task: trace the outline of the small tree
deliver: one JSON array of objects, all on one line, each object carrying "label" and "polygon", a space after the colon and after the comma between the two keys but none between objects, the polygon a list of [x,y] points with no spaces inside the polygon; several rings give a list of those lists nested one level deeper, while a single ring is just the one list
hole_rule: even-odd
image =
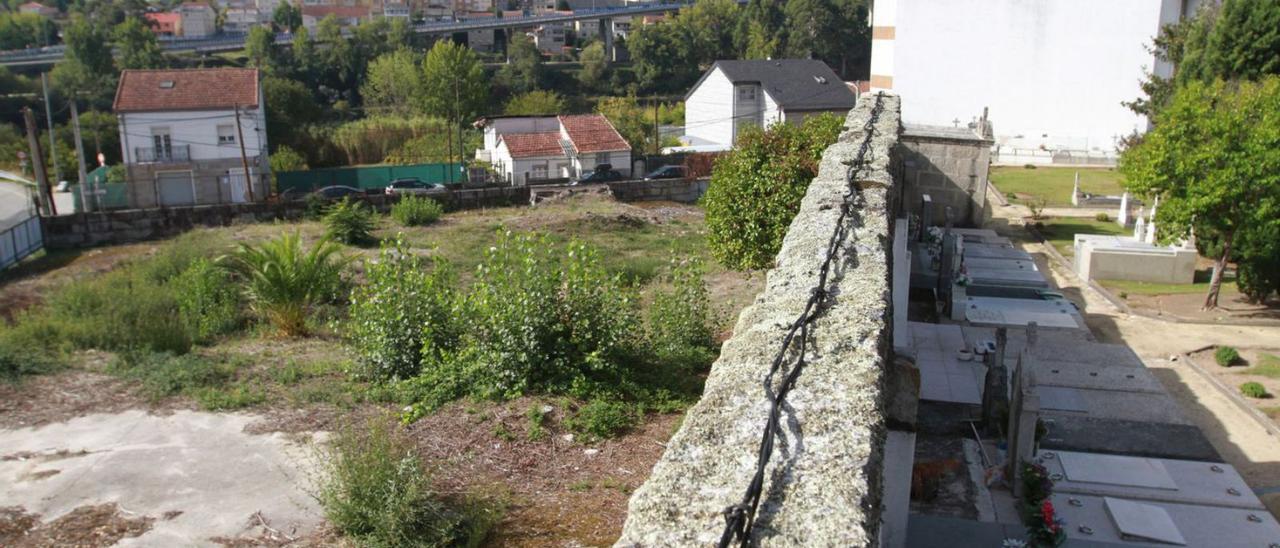
[{"label": "small tree", "polygon": [[158,43],[154,33],[143,20],[133,17],[128,17],[113,29],[112,36],[118,51],[119,65],[121,69],[151,69],[165,67],[166,61],[163,52]]},{"label": "small tree", "polygon": [[275,10],[272,17],[272,22],[278,29],[290,32],[296,32],[302,25],[302,17],[300,9],[291,2],[286,1],[279,4]]},{"label": "small tree", "polygon": [[1193,228],[1197,236],[1212,238],[1221,243],[1203,308],[1217,308],[1223,273],[1239,236],[1280,233],[1280,117],[1280,78],[1270,77],[1260,82],[1202,84],[1192,81],[1174,95],[1170,105],[1156,114],[1155,129],[1122,155],[1120,167],[1125,176],[1127,189],[1137,194],[1161,197],[1157,220],[1166,235],[1185,235]]},{"label": "small tree", "polygon": [[418,70],[416,54],[407,49],[399,49],[378,57],[369,64],[364,81],[359,90],[367,106],[376,112],[403,116],[412,114],[420,108],[424,87],[422,77],[422,72]]},{"label": "small tree", "polygon": [[757,269],[769,266],[780,249],[784,237],[817,170],[821,154],[839,135],[842,119],[834,114],[807,118],[803,125],[777,124],[764,131],[753,130],[741,135],[735,150],[715,163],[710,185],[704,198],[709,245],[713,256],[724,265],[738,269]]},{"label": "small tree", "polygon": [[566,107],[566,102],[560,94],[549,91],[536,90],[513,97],[507,104],[504,111],[508,115],[555,115],[564,111]]},{"label": "small tree", "polygon": [[292,336],[307,334],[307,322],[315,306],[333,300],[341,283],[341,271],[350,260],[339,256],[340,246],[326,240],[315,243],[309,250],[304,250],[299,233],[285,233],[279,238],[258,246],[243,243],[236,253],[220,260],[244,281],[245,291],[253,311],[285,335]]},{"label": "small tree", "polygon": [[590,44],[583,49],[580,55],[580,60],[582,68],[579,74],[579,80],[583,87],[590,90],[598,89],[607,79],[608,61],[603,44],[597,41]]}]

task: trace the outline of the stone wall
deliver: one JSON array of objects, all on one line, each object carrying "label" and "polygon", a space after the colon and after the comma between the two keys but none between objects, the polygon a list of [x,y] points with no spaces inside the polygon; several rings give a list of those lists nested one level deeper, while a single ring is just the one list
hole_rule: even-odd
[{"label": "stone wall", "polygon": [[671,201],[683,203],[696,203],[706,191],[709,183],[709,177],[699,179],[679,179],[644,181],[624,181],[608,183],[611,194],[618,200],[623,202],[644,201]]},{"label": "stone wall", "polygon": [[756,456],[769,409],[769,394],[762,384],[788,325],[800,314],[816,282],[825,247],[835,227],[844,199],[855,203],[828,282],[833,301],[811,325],[813,336],[806,368],[788,395],[751,540],[754,546],[870,546],[876,543],[881,517],[881,479],[889,404],[885,397],[891,362],[890,285],[892,230],[891,217],[899,188],[894,170],[900,126],[898,97],[883,95],[883,111],[873,133],[868,166],[855,176],[859,190],[850,198],[846,162],[855,158],[875,96],[867,93],[849,115],[841,139],[824,153],[819,174],[810,186],[760,295],[742,314],[709,375],[701,401],[691,408],[650,476],[629,501],[629,512],[618,547],[714,546],[725,526],[724,509],[739,502],[755,471]]},{"label": "stone wall", "polygon": [[[305,202],[299,201],[220,204],[151,209],[118,210],[42,218],[46,246],[50,248],[71,248],[142,241],[174,236],[194,228],[226,226],[236,223],[269,222],[275,220],[301,218],[305,208]],[[521,187],[501,187],[495,188],[458,190],[432,197],[442,200],[448,210],[528,204],[529,189]],[[384,213],[397,198],[384,195],[369,195],[361,198],[376,210]]]},{"label": "stone wall", "polygon": [[981,136],[966,128],[913,127],[906,128],[901,141],[904,182],[904,198],[907,211],[921,216],[921,196],[927,193],[931,198],[934,210],[930,213],[933,225],[941,226],[946,222],[945,210],[950,206],[954,222],[958,225],[981,226],[987,213],[986,190],[989,172],[991,140]]}]

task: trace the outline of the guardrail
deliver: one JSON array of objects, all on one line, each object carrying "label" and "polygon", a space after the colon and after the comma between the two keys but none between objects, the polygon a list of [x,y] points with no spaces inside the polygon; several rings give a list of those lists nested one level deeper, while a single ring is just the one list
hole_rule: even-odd
[{"label": "guardrail", "polygon": [[33,216],[5,230],[0,232],[0,269],[5,269],[17,263],[26,257],[43,248],[44,241],[40,217]]}]

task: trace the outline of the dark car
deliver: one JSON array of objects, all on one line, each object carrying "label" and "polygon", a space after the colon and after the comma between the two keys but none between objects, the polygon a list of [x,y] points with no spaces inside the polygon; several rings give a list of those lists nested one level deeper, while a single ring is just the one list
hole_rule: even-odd
[{"label": "dark car", "polygon": [[615,170],[598,170],[571,183],[575,185],[582,184],[604,183],[623,180],[624,178],[621,173]]},{"label": "dark car", "polygon": [[399,178],[391,181],[385,189],[385,193],[389,195],[414,194],[425,194],[446,191],[445,186],[434,183],[427,183],[415,178]]},{"label": "dark car", "polygon": [[657,169],[644,176],[644,180],[679,179],[687,178],[688,170],[685,166],[677,165],[669,165]]},{"label": "dark car", "polygon": [[334,185],[321,188],[313,193],[326,199],[333,200],[338,200],[350,196],[362,196],[366,193],[359,189],[343,185]]}]

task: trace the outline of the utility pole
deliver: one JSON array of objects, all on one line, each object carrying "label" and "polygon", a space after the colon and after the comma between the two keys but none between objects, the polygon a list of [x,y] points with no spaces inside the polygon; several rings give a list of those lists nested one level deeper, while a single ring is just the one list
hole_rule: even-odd
[{"label": "utility pole", "polygon": [[655,101],[654,104],[654,116],[653,133],[654,145],[653,147],[654,151],[653,153],[656,157],[660,152],[660,142],[659,119],[659,103]]},{"label": "utility pole", "polygon": [[37,134],[37,128],[34,113],[29,107],[25,107],[23,111],[33,168],[34,173],[38,184],[37,195],[43,198],[44,204],[42,208],[44,214],[52,216],[57,214],[55,205],[45,169],[44,159]]},{"label": "utility pole", "polygon": [[86,212],[89,210],[89,199],[90,191],[87,190],[88,183],[86,164],[81,136],[81,129],[78,116],[78,109],[74,96],[70,102],[71,116],[73,127],[73,132],[78,163],[78,180],[82,206]]},{"label": "utility pole", "polygon": [[250,173],[243,136],[239,107],[238,103],[234,105],[235,113],[235,117],[239,144],[246,185],[248,192],[249,202],[255,202]]},{"label": "utility pole", "polygon": [[51,105],[49,97],[48,72],[41,73],[41,80],[47,120],[47,128],[49,132],[49,138],[50,156],[53,166],[55,174],[55,179],[60,182],[63,178],[57,159],[54,130],[51,111]]},{"label": "utility pole", "polygon": [[[459,159],[461,159],[462,153],[460,114],[460,96],[459,83],[456,77],[454,81],[455,97],[455,101],[453,105],[453,112],[454,124],[458,126],[458,139]],[[449,172],[449,180],[450,184],[454,184],[454,172],[452,168],[452,149],[447,168]],[[453,128],[450,128],[451,137],[452,139]]]}]

